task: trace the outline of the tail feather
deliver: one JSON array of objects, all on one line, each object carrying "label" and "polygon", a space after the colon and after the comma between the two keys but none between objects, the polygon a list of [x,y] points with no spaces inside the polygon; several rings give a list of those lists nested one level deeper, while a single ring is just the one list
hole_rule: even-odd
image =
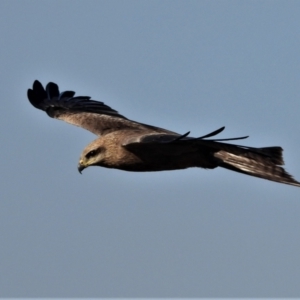
[{"label": "tail feather", "polygon": [[266,179],[277,182],[283,183],[300,187],[300,182],[297,181],[280,166],[284,164],[282,156],[282,147],[251,148],[250,147],[248,152],[244,149],[239,150],[239,145],[232,151],[225,149],[214,153],[215,157],[221,160],[219,166],[224,168],[249,175]]},{"label": "tail feather", "polygon": [[256,148],[257,153],[260,153],[268,157],[274,164],[279,165],[284,165],[284,161],[282,155],[283,149],[280,147],[266,147],[262,148]]},{"label": "tail feather", "polygon": [[247,138],[245,137],[222,139],[211,139],[207,140],[206,138],[214,136],[223,131],[225,127],[223,127],[199,138],[187,138],[188,133],[172,141],[171,143],[182,143],[194,146],[194,145],[198,146],[200,151],[203,153],[208,153],[214,157],[213,161],[210,161],[205,163],[201,162],[198,166],[206,168],[213,168],[218,166],[241,173],[277,182],[296,186],[300,187],[300,182],[297,181],[281,167],[284,163],[282,154],[283,150],[281,147],[271,147],[257,148],[239,145],[224,143],[224,141],[227,141]]}]

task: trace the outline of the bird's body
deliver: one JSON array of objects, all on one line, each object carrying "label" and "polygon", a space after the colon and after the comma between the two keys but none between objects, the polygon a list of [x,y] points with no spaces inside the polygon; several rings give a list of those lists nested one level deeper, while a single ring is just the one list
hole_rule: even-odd
[{"label": "bird's body", "polygon": [[257,148],[228,144],[223,141],[242,139],[247,137],[227,139],[207,139],[223,131],[224,127],[204,136],[197,138],[188,137],[189,132],[183,135],[164,129],[130,120],[120,114],[103,103],[96,101],[84,96],[74,97],[75,93],[71,91],[60,93],[56,84],[50,83],[44,89],[40,82],[35,81],[32,89],[28,89],[28,97],[32,105],[39,109],[46,111],[50,117],[57,118],[90,131],[99,136],[83,150],[79,162],[78,168],[80,172],[88,166],[98,166],[136,172],[158,171],[184,169],[192,167],[198,167],[210,169],[221,167],[245,174],[291,185],[300,186],[298,182],[281,167],[283,163],[281,147],[273,147]]},{"label": "bird's body", "polygon": [[[139,145],[135,146],[131,144],[127,145],[123,144],[124,136],[127,136],[128,130],[119,131],[107,134],[105,138],[101,137],[96,140],[86,148],[81,158],[81,164],[85,164],[85,156],[88,152],[96,147],[101,147],[103,158],[98,165],[103,167],[112,168],[128,171],[157,171],[183,169],[193,167],[214,168],[218,166],[209,162],[209,153],[206,154],[198,151],[197,147],[190,147],[186,150],[180,145],[172,145],[172,152],[170,152],[170,144],[163,144],[158,147],[155,145],[147,144],[143,146]],[[135,135],[130,135],[133,139],[138,138],[143,132],[138,130]],[[210,160],[215,160],[211,156]]]}]

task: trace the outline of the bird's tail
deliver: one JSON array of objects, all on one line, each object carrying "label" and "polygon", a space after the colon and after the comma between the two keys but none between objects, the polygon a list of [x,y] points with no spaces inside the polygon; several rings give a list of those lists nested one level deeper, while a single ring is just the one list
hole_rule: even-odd
[{"label": "bird's tail", "polygon": [[266,179],[277,182],[283,183],[300,187],[300,182],[298,182],[280,166],[284,164],[282,156],[282,151],[283,151],[281,147],[277,147],[255,148],[241,149],[237,146],[238,147],[230,147],[227,150],[226,148],[214,153],[214,156],[220,160],[219,166],[224,168],[249,175]]}]

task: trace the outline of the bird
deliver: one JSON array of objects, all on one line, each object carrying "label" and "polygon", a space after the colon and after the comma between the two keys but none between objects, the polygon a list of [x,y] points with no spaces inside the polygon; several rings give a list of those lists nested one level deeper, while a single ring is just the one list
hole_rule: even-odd
[{"label": "bird", "polygon": [[83,128],[97,135],[96,139],[86,146],[80,156],[78,167],[80,173],[89,166],[97,166],[135,172],[167,171],[185,169],[195,167],[207,169],[223,168],[248,175],[265,179],[276,182],[300,187],[300,182],[296,181],[283,167],[284,163],[282,153],[283,149],[279,146],[258,148],[232,144],[227,142],[248,138],[246,136],[223,139],[210,139],[223,131],[225,126],[203,136],[195,138],[189,136],[190,132],[181,134],[165,129],[130,120],[102,102],[93,100],[88,96],[75,96],[75,91],[68,91],[60,92],[57,84],[50,82],[44,88],[40,81],[35,80],[32,89],[28,89],[27,94],[30,103],[36,108],[46,112],[49,116]]}]

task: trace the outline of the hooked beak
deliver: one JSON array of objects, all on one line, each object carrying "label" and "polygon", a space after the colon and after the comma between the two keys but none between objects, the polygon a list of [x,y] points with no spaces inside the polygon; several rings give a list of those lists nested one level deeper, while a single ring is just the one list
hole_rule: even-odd
[{"label": "hooked beak", "polygon": [[81,175],[82,173],[82,172],[86,167],[79,162],[78,166],[78,170]]}]

